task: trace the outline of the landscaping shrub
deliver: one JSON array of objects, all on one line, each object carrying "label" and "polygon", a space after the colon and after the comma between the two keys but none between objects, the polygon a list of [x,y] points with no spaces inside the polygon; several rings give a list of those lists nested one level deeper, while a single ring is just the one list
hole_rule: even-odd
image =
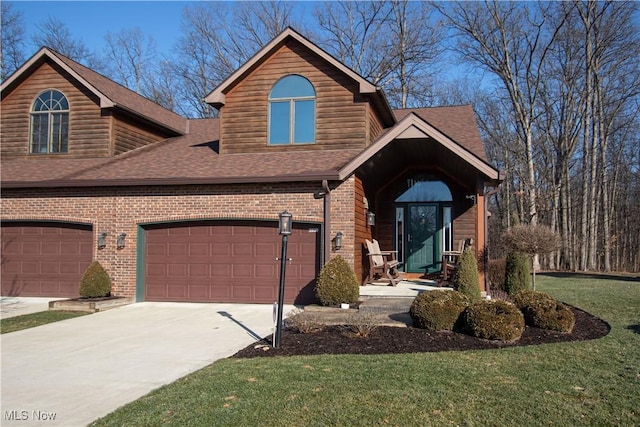
[{"label": "landscaping shrub", "polygon": [[303,310],[297,308],[290,312],[284,321],[284,327],[292,331],[305,334],[321,331],[325,326],[320,316],[316,314],[303,314]]},{"label": "landscaping shrub", "polygon": [[547,294],[541,292],[531,291],[522,291],[514,296],[514,301],[516,305],[522,312],[527,325],[545,329],[552,330],[564,333],[570,333],[575,325],[575,316],[569,307],[555,300]]},{"label": "landscaping shrub", "polygon": [[350,315],[347,320],[347,326],[352,330],[355,335],[362,337],[368,337],[380,324],[380,319],[373,312],[369,311],[362,312],[358,311]]},{"label": "landscaping shrub", "polygon": [[415,298],[410,308],[410,314],[414,327],[435,331],[453,330],[461,314],[469,303],[467,296],[455,290],[449,291],[443,290],[439,291],[422,292]]},{"label": "landscaping shrub", "polygon": [[105,297],[110,295],[111,287],[111,280],[108,274],[98,261],[93,261],[89,266],[84,273],[80,283],[80,288],[79,292],[81,297],[88,298],[92,298]]},{"label": "landscaping shrub", "polygon": [[489,288],[492,291],[496,290],[501,291],[505,291],[504,287],[505,283],[506,258],[501,258],[499,259],[492,259],[488,261],[487,270],[487,276]]},{"label": "landscaping shrub", "polygon": [[463,328],[470,334],[476,337],[493,340],[510,341],[519,339],[523,332],[525,324],[523,315],[514,304],[498,300],[482,300],[467,307],[462,314]]},{"label": "landscaping shrub", "polygon": [[474,253],[470,248],[466,248],[461,256],[459,267],[453,278],[454,289],[462,293],[468,297],[470,302],[474,302],[480,300],[481,296],[479,281],[479,276],[477,262]]},{"label": "landscaping shrub", "polygon": [[514,295],[519,291],[531,289],[531,282],[530,275],[529,260],[527,256],[521,253],[513,252],[508,255],[506,259],[504,289],[510,295]]},{"label": "landscaping shrub", "polygon": [[556,301],[548,294],[543,292],[530,290],[524,290],[518,292],[511,297],[515,306],[522,311],[525,307],[530,305],[535,304],[540,301]]},{"label": "landscaping shrub", "polygon": [[357,302],[359,295],[359,285],[357,279],[353,270],[342,257],[339,255],[330,260],[321,270],[318,279],[316,283],[315,292],[318,299],[322,305],[337,305],[343,303],[353,303]]}]

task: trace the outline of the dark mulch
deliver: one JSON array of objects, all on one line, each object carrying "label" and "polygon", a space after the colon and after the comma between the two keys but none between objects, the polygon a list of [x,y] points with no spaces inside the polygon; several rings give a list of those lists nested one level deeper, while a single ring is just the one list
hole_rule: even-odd
[{"label": "dark mulch", "polygon": [[587,340],[600,338],[608,334],[611,328],[606,322],[582,310],[572,307],[576,321],[573,332],[566,334],[527,326],[520,339],[516,342],[491,341],[477,338],[457,332],[432,332],[412,327],[379,326],[367,337],[356,336],[347,326],[326,326],[320,331],[305,334],[287,330],[282,330],[280,349],[271,348],[272,335],[241,350],[232,357],[245,358],[272,356],[283,356],[329,354],[380,354],[475,350]]}]

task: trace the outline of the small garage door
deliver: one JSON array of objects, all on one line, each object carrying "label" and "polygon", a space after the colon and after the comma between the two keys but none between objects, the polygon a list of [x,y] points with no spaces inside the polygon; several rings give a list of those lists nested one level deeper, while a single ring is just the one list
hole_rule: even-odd
[{"label": "small garage door", "polygon": [[92,261],[93,253],[93,235],[91,226],[84,225],[53,223],[33,223],[27,222],[19,223],[3,222],[1,228],[2,255],[1,291],[3,296],[44,297],[59,297],[66,298],[79,296],[79,286],[82,275]]},{"label": "small garage door", "polygon": [[[148,227],[145,234],[145,264],[144,299],[148,301],[231,302],[252,303],[273,303],[278,297],[280,266],[281,239],[276,222],[240,221],[216,221],[210,222],[167,224]],[[286,271],[285,302],[300,304],[315,302],[313,288],[319,267],[319,225],[295,224],[293,232],[288,241],[287,257],[291,258]]]}]

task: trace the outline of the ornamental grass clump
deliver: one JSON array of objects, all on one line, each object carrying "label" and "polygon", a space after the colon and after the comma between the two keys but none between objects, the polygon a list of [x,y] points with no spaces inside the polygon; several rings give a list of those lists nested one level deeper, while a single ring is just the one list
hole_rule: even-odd
[{"label": "ornamental grass clump", "polygon": [[513,252],[508,255],[506,260],[504,280],[504,290],[510,295],[514,295],[519,292],[525,290],[530,290],[531,288],[529,261],[526,255],[517,252]]},{"label": "ornamental grass clump", "polygon": [[353,303],[357,302],[359,295],[359,285],[357,279],[353,270],[342,257],[339,255],[330,260],[321,270],[317,280],[315,290],[316,296],[321,304],[326,306],[337,305],[343,303]]},{"label": "ornamental grass clump", "polygon": [[524,291],[514,295],[514,301],[517,307],[522,311],[526,324],[534,327],[566,333],[571,333],[575,324],[575,316],[569,307],[557,301],[545,293],[533,291]]},{"label": "ornamental grass clump", "polygon": [[464,250],[461,256],[458,269],[454,276],[453,281],[454,289],[466,295],[472,303],[481,299],[481,294],[477,261],[471,247]]},{"label": "ornamental grass clump", "polygon": [[462,314],[463,328],[471,335],[480,338],[492,340],[509,341],[514,341],[520,338],[524,330],[525,324],[523,315],[514,304],[505,301],[495,300],[481,300],[467,307]]},{"label": "ornamental grass clump", "polygon": [[454,290],[449,291],[445,290],[422,292],[415,298],[410,308],[410,315],[415,327],[432,331],[451,331],[456,326],[461,314],[469,304],[469,299],[463,294]]},{"label": "ornamental grass clump", "polygon": [[79,293],[82,298],[97,298],[110,296],[111,286],[111,280],[108,274],[98,261],[93,261],[85,271],[81,280]]}]

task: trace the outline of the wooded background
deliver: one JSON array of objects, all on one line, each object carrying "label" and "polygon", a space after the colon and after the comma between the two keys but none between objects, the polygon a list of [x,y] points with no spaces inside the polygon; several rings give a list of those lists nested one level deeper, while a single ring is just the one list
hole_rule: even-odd
[{"label": "wooded background", "polygon": [[[384,89],[393,109],[473,103],[490,162],[504,172],[505,181],[491,200],[490,240],[491,258],[506,256],[500,238],[503,231],[516,224],[548,225],[562,237],[562,249],[543,259],[547,268],[563,270],[640,271],[640,17],[638,3],[621,1],[509,2],[410,2],[405,0],[377,2],[318,2],[312,15],[299,20],[293,17],[297,2],[192,3],[183,7],[182,30],[172,54],[157,52],[153,39],[136,27],[105,35],[106,51],[93,52],[54,16],[41,23],[31,43],[48,46],[186,117],[214,117],[218,112],[201,100],[215,87],[289,25],[360,74]],[[1,79],[5,79],[35,52],[27,52],[23,17],[6,2],[2,2],[2,40]],[[451,75],[451,62],[466,71]]]}]

